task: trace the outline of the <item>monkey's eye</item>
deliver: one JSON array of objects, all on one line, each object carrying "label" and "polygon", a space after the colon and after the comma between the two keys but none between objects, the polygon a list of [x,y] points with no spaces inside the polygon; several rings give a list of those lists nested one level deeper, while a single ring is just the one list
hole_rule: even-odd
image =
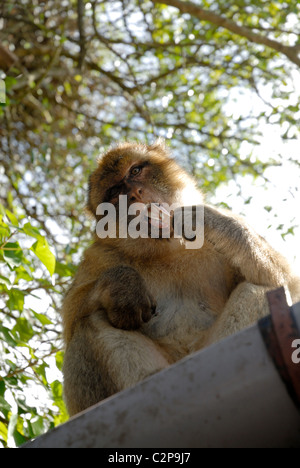
[{"label": "monkey's eye", "polygon": [[135,167],[131,169],[130,174],[131,176],[135,176],[139,174],[141,172],[142,168],[142,166],[135,166]]},{"label": "monkey's eye", "polygon": [[117,196],[120,192],[120,186],[114,186],[110,188],[107,192],[107,199],[111,199]]}]

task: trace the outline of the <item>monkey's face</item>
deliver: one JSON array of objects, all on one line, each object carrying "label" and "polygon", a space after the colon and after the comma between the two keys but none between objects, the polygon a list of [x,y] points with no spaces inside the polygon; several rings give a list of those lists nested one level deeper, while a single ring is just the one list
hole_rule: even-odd
[{"label": "monkey's face", "polygon": [[[122,217],[126,215],[127,225],[132,221],[132,214],[124,213],[124,205],[120,201],[125,199],[129,211],[133,204],[139,204],[144,207],[150,204],[156,204],[164,206],[170,206],[176,203],[182,203],[180,197],[188,185],[194,187],[193,183],[184,171],[170,157],[164,144],[159,141],[150,146],[138,144],[124,143],[109,151],[102,157],[97,168],[90,178],[88,207],[99,222],[105,213],[98,208],[104,204],[111,204],[117,212],[117,225]],[[151,224],[151,217],[148,218],[149,224]]]},{"label": "monkey's face", "polygon": [[175,176],[179,169],[175,162],[170,159],[166,149],[162,143],[158,142],[157,144],[150,146],[138,144],[124,143],[109,151],[100,159],[98,167],[92,175],[90,179],[90,187],[88,207],[93,214],[96,215],[96,208],[99,203],[108,202],[116,204],[118,199],[119,195],[126,195],[128,199],[129,204],[138,202],[147,204],[152,202],[157,203],[171,201],[175,192],[178,188],[178,177]]}]

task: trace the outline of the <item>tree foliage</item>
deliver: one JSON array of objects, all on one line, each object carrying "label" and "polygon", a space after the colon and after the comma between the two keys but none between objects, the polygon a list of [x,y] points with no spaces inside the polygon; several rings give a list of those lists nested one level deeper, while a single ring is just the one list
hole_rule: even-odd
[{"label": "tree foliage", "polygon": [[[282,163],[282,156],[253,158],[253,149],[261,140],[261,129],[268,125],[275,125],[284,140],[289,141],[299,137],[299,95],[293,85],[293,77],[298,77],[300,42],[299,4],[296,0],[270,2],[247,0],[216,2],[209,0],[194,3],[178,0],[159,1],[115,0],[2,0],[0,7],[0,66],[6,90],[6,103],[0,107],[0,195],[1,199],[0,214],[0,341],[0,440],[3,446],[22,443],[67,419],[62,398],[61,374],[62,352],[60,319],[58,312],[62,297],[76,268],[82,251],[89,241],[88,233],[91,225],[84,212],[87,178],[100,152],[110,144],[121,139],[131,139],[151,142],[157,136],[165,137],[175,156],[195,176],[208,195],[219,185],[244,174],[263,177],[268,166]],[[257,104],[237,111],[233,99],[240,100],[243,92]],[[27,402],[29,393],[35,394],[35,404]]]}]

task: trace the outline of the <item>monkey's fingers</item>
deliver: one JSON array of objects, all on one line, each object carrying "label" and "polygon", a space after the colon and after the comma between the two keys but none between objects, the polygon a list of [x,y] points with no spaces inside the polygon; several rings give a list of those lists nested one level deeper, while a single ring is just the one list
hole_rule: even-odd
[{"label": "monkey's fingers", "polygon": [[149,298],[148,301],[147,305],[145,305],[142,309],[142,319],[145,323],[151,320],[152,318],[153,317],[157,315],[156,308],[156,304],[152,298]]},{"label": "monkey's fingers", "polygon": [[154,226],[161,229],[168,228],[170,224],[171,215],[164,206],[158,203],[151,203],[146,205],[145,212],[145,217],[148,218],[149,222]]}]

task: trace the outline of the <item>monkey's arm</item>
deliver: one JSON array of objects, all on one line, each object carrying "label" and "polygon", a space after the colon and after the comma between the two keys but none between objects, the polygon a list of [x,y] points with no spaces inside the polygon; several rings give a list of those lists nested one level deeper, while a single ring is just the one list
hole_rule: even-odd
[{"label": "monkey's arm", "polygon": [[89,298],[89,306],[96,310],[100,307],[106,311],[108,319],[113,326],[120,329],[129,330],[134,330],[139,328],[144,323],[149,321],[156,310],[156,305],[154,300],[147,290],[146,285],[142,277],[134,268],[124,265],[120,265],[106,270],[96,284],[94,289]]},{"label": "monkey's arm", "polygon": [[[222,212],[210,206],[204,205],[204,236],[205,240],[213,244],[215,249],[224,256],[231,266],[235,268],[238,272],[247,282],[264,286],[276,287],[288,284],[292,277],[291,269],[286,259],[277,252],[242,219],[226,212]],[[193,207],[183,207],[187,212],[187,216],[192,215],[194,227],[196,225],[195,210]]]},{"label": "monkey's arm", "polygon": [[269,244],[241,219],[232,215],[224,214],[209,206],[204,206],[204,232],[205,238],[213,244],[217,250],[225,256],[231,265],[237,268],[243,276],[247,282],[259,285],[277,287],[288,283],[291,274],[290,267],[286,259],[272,248]]},{"label": "monkey's arm", "polygon": [[66,297],[64,302],[63,309],[64,332],[66,342],[69,342],[73,334],[77,322],[84,317],[89,316],[101,310],[105,311],[108,321],[116,328],[130,330],[138,329],[142,324],[150,320],[155,312],[156,306],[154,300],[147,290],[144,280],[135,269],[122,265],[115,267],[109,268],[101,272],[96,280],[86,281],[80,285],[80,279],[85,273],[85,264],[83,263],[80,269],[73,285]]}]

